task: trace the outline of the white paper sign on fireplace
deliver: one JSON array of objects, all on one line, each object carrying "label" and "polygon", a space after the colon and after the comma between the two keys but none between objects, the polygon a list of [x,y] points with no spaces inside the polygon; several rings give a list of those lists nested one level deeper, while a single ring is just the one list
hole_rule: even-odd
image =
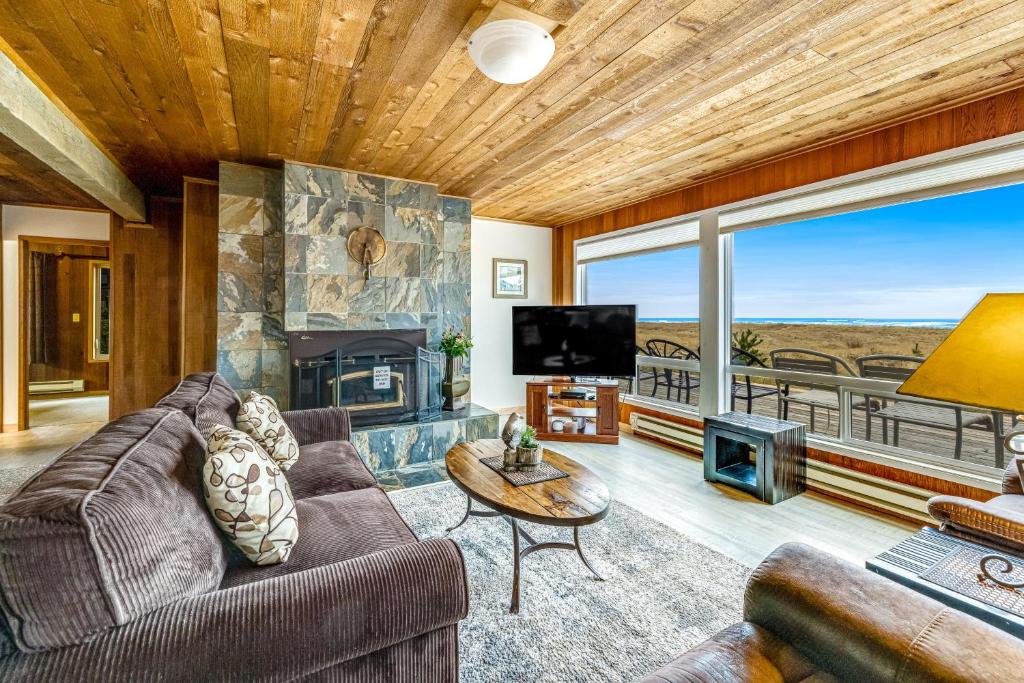
[{"label": "white paper sign on fireplace", "polygon": [[375,366],[373,370],[373,386],[374,390],[383,390],[390,389],[391,385],[391,366]]}]

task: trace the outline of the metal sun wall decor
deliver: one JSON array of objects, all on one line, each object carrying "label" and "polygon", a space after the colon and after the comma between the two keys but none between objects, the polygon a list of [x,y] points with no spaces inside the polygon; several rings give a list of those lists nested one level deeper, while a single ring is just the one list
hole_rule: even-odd
[{"label": "metal sun wall decor", "polygon": [[364,272],[364,279],[368,281],[370,276],[370,266],[379,263],[385,257],[387,250],[387,244],[384,238],[378,230],[365,226],[354,229],[349,236],[347,242],[348,253],[352,258],[363,266]]}]

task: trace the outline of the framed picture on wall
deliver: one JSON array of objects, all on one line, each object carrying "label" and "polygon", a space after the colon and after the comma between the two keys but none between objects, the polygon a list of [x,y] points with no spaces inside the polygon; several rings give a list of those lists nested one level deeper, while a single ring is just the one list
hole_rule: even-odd
[{"label": "framed picture on wall", "polygon": [[527,298],[528,276],[528,264],[526,260],[493,258],[493,298]]}]

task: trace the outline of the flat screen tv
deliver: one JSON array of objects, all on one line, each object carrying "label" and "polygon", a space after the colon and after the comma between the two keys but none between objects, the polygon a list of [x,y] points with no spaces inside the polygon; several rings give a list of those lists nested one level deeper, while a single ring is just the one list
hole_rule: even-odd
[{"label": "flat screen tv", "polygon": [[594,305],[590,306],[514,306],[512,310],[513,356],[513,375],[547,375],[581,377],[630,377],[635,371],[636,305]]}]

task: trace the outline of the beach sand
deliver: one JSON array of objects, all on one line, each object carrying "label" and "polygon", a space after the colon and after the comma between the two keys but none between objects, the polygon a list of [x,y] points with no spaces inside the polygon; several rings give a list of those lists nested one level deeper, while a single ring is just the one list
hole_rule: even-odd
[{"label": "beach sand", "polygon": [[[766,358],[770,350],[780,348],[803,348],[831,354],[844,359],[856,371],[856,357],[874,354],[888,354],[928,356],[952,330],[930,328],[813,324],[764,324],[738,323],[733,326],[734,333],[749,329],[764,340],[758,348]],[[650,339],[665,339],[679,343],[696,351],[699,344],[697,323],[681,323],[641,322],[637,325],[637,343],[643,348]]]}]

